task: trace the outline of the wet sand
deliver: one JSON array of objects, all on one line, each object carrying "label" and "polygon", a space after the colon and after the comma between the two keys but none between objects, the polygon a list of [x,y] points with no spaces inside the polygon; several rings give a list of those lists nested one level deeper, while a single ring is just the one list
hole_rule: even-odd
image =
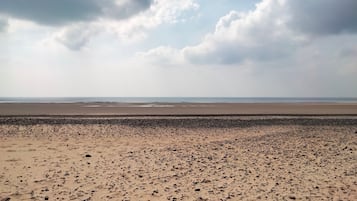
[{"label": "wet sand", "polygon": [[65,117],[45,116],[47,117],[0,117],[0,200],[189,200],[352,200],[357,200],[357,116],[347,116],[285,117],[279,116],[209,117]]},{"label": "wet sand", "polygon": [[0,106],[0,115],[74,115],[135,115],[167,115],[171,116],[184,115],[357,115],[357,103],[174,103],[90,103],[31,103],[2,103]]}]

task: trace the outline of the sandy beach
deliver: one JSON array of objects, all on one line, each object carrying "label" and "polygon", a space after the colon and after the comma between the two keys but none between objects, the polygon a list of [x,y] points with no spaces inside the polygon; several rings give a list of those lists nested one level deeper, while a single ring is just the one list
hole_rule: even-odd
[{"label": "sandy beach", "polygon": [[[7,106],[0,105],[0,200],[193,200],[353,200],[357,200],[357,115],[353,115],[357,106],[335,106],[350,108],[345,110],[320,110],[327,105],[318,106],[320,113],[329,116],[303,116],[283,110],[275,112],[291,114],[296,116],[267,115],[245,116],[174,116],[154,116],[161,113],[162,106],[157,108],[153,116],[123,116],[119,113],[115,116],[69,116],[81,113],[77,111],[67,116],[53,116],[52,110],[48,111],[46,116],[41,116],[43,111],[32,112],[16,110],[11,117]],[[277,111],[269,107],[265,111]],[[59,115],[64,111],[57,110]],[[87,112],[91,115],[98,114]]]}]

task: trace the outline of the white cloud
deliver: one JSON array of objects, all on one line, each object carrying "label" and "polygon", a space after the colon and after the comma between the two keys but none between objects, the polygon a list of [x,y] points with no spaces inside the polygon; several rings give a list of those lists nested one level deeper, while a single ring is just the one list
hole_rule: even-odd
[{"label": "white cloud", "polygon": [[[185,20],[187,12],[192,11],[198,8],[198,4],[193,0],[99,0],[80,0],[74,3],[69,0],[65,0],[62,2],[42,0],[36,0],[28,5],[19,0],[5,0],[0,2],[0,14],[9,17],[9,24],[13,31],[21,31],[29,26],[48,28],[47,32],[53,32],[44,41],[54,40],[75,51],[81,50],[94,37],[101,33],[112,35],[116,35],[120,42],[125,43],[137,42],[146,38],[147,32],[163,24],[174,23]],[[0,30],[4,29],[8,23],[4,20],[0,20]]]},{"label": "white cloud", "polygon": [[185,19],[184,13],[190,11],[197,9],[199,7],[197,3],[194,2],[194,0],[156,0],[149,9],[127,20],[123,21],[110,21],[106,23],[111,31],[117,34],[121,40],[128,40],[145,38],[147,31],[158,26],[162,24],[171,23],[176,23],[181,20]]},{"label": "white cloud", "polygon": [[300,48],[313,42],[320,37],[325,37],[332,34],[351,33],[357,31],[357,12],[351,12],[357,9],[357,2],[352,0],[335,1],[331,0],[326,1],[322,0],[310,1],[264,0],[257,4],[254,10],[247,12],[242,12],[232,11],[219,19],[213,32],[207,34],[201,42],[196,45],[186,47],[176,51],[180,52],[179,56],[183,55],[187,62],[195,64],[209,64],[238,65],[245,62],[254,61],[259,62],[273,60],[277,60],[291,56]]},{"label": "white cloud", "polygon": [[185,18],[184,13],[188,11],[197,9],[198,5],[192,0],[155,0],[149,8],[124,20],[117,20],[114,18],[110,19],[104,18],[90,22],[73,24],[65,27],[59,32],[55,34],[56,40],[73,50],[80,50],[96,33],[103,32],[110,34],[115,34],[121,42],[127,43],[139,41],[146,38],[146,35],[148,31],[161,25],[161,24],[172,23],[176,23]]},{"label": "white cloud", "polygon": [[304,36],[293,33],[287,26],[287,22],[289,17],[285,7],[285,1],[271,0],[265,0],[256,5],[256,10],[245,13],[240,13],[233,11],[224,16],[219,20],[213,33],[207,35],[201,43],[195,46],[187,47],[183,49],[183,53],[188,60],[194,63],[209,63],[232,64],[240,63],[249,60],[269,60],[287,56],[293,51],[297,44],[304,40]]}]

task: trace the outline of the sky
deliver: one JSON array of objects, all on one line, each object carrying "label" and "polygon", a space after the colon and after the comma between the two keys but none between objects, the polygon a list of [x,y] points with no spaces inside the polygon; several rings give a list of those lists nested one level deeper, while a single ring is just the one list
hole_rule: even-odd
[{"label": "sky", "polygon": [[191,0],[0,0],[0,97],[182,97],[357,97],[357,0]]}]

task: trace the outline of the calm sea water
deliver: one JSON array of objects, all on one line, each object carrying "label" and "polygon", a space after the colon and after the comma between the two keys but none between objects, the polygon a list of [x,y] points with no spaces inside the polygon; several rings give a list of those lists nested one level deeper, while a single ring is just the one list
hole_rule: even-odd
[{"label": "calm sea water", "polygon": [[38,98],[40,97],[32,98],[15,98],[11,97],[1,98],[0,96],[0,103],[91,103],[100,102],[133,103],[357,103],[357,98],[313,98],[307,97],[303,98],[269,97],[270,98],[262,97],[53,97],[49,98],[47,97]]}]

